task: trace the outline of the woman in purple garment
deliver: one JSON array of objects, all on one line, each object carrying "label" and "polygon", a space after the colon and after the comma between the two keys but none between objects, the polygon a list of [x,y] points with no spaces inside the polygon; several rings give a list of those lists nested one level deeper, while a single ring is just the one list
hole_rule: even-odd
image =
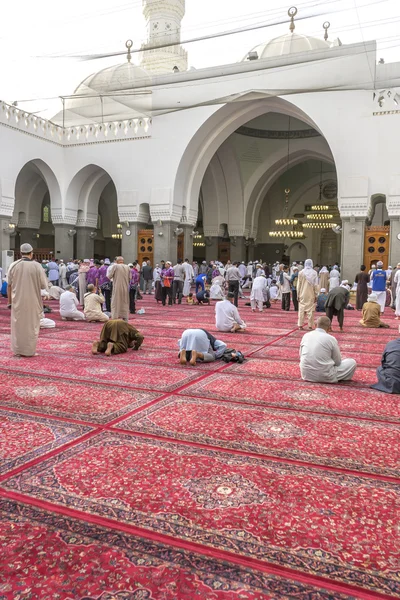
[{"label": "woman in purple garment", "polygon": [[107,276],[107,271],[110,265],[110,259],[106,258],[103,265],[101,265],[97,272],[98,282],[98,286],[101,290],[103,294],[105,299],[106,309],[107,312],[111,312],[112,283]]},{"label": "woman in purple garment", "polygon": [[87,274],[87,284],[93,284],[97,289],[98,285],[98,273],[100,265],[99,261],[95,260],[93,265],[90,268]]},{"label": "woman in purple garment", "polygon": [[174,277],[174,271],[172,268],[172,263],[168,261],[165,264],[165,268],[161,270],[162,299],[162,303],[165,307],[167,297],[168,295],[168,305],[171,306],[172,304],[172,285]]}]

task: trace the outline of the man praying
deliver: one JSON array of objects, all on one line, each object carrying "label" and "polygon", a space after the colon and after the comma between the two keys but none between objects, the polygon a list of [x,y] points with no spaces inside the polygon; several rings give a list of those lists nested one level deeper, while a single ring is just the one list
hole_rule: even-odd
[{"label": "man praying", "polygon": [[357,364],[355,360],[350,358],[346,359],[342,359],[338,343],[334,337],[328,333],[331,327],[331,322],[328,317],[324,316],[318,319],[316,329],[305,334],[302,339],[300,346],[300,367],[302,379],[310,382],[331,383],[336,383],[340,381],[348,381],[353,377]]},{"label": "man praying", "polygon": [[105,323],[100,334],[100,340],[92,342],[92,354],[95,355],[99,353],[103,353],[107,356],[124,353],[126,353],[130,347],[134,350],[138,350],[143,343],[144,337],[137,329],[125,321],[117,319],[112,319]]}]

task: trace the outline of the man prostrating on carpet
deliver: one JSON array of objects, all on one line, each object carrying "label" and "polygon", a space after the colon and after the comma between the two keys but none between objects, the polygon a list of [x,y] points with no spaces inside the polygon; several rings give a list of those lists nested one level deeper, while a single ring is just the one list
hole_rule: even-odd
[{"label": "man prostrating on carpet", "polygon": [[122,320],[113,319],[105,323],[102,329],[99,341],[94,341],[92,347],[92,354],[104,353],[107,357],[108,355],[126,353],[130,347],[137,351],[143,343],[144,337],[138,330],[128,323]]}]

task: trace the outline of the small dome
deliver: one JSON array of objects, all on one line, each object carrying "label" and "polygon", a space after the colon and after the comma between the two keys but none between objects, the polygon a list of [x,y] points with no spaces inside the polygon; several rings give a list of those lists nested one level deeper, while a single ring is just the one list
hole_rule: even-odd
[{"label": "small dome", "polygon": [[91,92],[95,92],[99,94],[109,94],[113,92],[119,92],[132,89],[133,85],[141,85],[146,86],[150,84],[151,79],[147,71],[127,61],[127,62],[109,67],[92,74],[84,80],[81,83],[75,90],[74,95],[86,95]]},{"label": "small dome", "polygon": [[[327,49],[332,46],[324,40],[309,36],[298,34],[293,32],[273,39],[252,49],[251,52],[257,52],[259,59],[271,58],[312,51],[319,49]],[[244,60],[249,59],[247,54]]]}]

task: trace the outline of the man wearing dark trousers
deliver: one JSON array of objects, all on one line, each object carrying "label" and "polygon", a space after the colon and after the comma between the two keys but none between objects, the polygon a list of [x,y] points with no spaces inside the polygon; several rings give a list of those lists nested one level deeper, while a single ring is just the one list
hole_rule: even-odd
[{"label": "man wearing dark trousers", "polygon": [[290,311],[290,291],[291,287],[290,282],[290,277],[288,273],[288,267],[283,265],[283,269],[280,272],[280,283],[282,299],[282,310],[286,311]]},{"label": "man wearing dark trousers", "polygon": [[232,266],[227,269],[225,274],[225,278],[228,283],[228,292],[232,292],[234,295],[234,306],[238,307],[239,283],[240,283],[241,275],[238,267],[240,263],[236,262]]},{"label": "man wearing dark trousers", "polygon": [[293,273],[290,280],[291,286],[292,295],[292,299],[295,311],[298,312],[298,301],[297,294],[298,272],[298,267],[293,267]]},{"label": "man wearing dark trousers", "polygon": [[173,268],[174,273],[174,277],[172,289],[172,293],[173,303],[176,304],[176,299],[178,296],[178,304],[181,304],[182,300],[183,289],[184,283],[184,271],[181,259],[178,259],[177,264]]}]

